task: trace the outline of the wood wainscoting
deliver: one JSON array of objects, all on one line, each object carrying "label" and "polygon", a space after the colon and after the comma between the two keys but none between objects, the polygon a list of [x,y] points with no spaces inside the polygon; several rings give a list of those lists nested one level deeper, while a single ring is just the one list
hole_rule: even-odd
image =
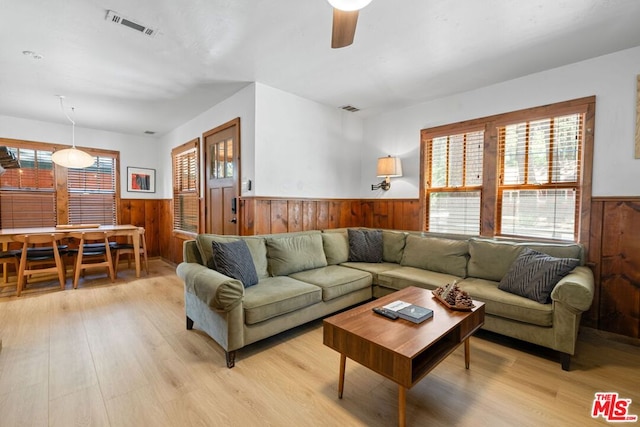
[{"label": "wood wainscoting", "polygon": [[420,203],[418,199],[293,199],[271,198],[243,198],[241,202],[242,213],[241,234],[245,235],[266,234],[350,227],[366,227],[405,230],[420,230]]},{"label": "wood wainscoting", "polygon": [[[418,199],[295,199],[273,198],[241,198],[240,234],[247,235],[266,234],[348,227],[365,227],[407,230],[420,230],[420,204]],[[131,223],[142,226],[148,224],[154,235],[154,246],[150,253],[176,264],[180,263],[183,258],[182,251],[183,241],[193,238],[189,235],[172,233],[173,213],[171,200],[122,200],[121,223]]]},{"label": "wood wainscoting", "polygon": [[594,301],[589,312],[585,313],[583,325],[640,339],[640,197],[625,197],[623,198],[593,198],[591,205],[591,219],[588,260],[593,266],[596,287]]}]

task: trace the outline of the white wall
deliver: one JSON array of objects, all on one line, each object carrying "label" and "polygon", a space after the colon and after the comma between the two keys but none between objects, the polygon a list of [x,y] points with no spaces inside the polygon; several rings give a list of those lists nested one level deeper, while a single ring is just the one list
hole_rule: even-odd
[{"label": "white wall", "polygon": [[[158,160],[163,153],[158,150],[158,143],[156,138],[123,134],[84,128],[76,126],[75,131],[75,139],[77,148],[86,147],[106,149],[120,151],[121,193],[121,199],[131,199],[156,198],[164,192],[162,180],[162,171],[156,171],[156,193],[127,192],[126,172],[128,167],[157,168]],[[72,131],[70,124],[59,124],[4,116],[0,116],[0,137],[32,141],[71,145]],[[169,184],[169,192],[172,184]]]},{"label": "white wall", "polygon": [[362,153],[361,192],[352,196],[371,197],[364,187],[376,180],[375,175],[376,157],[388,154],[398,154],[402,158],[404,174],[403,178],[393,178],[391,188],[388,192],[380,193],[378,197],[399,198],[419,198],[419,159],[420,129],[588,96],[596,95],[596,115],[593,183],[593,196],[640,196],[640,161],[634,158],[636,87],[636,77],[640,72],[640,46],[623,51],[445,98],[364,119],[364,143],[367,148]]},{"label": "white wall", "polygon": [[[391,112],[362,119],[359,115],[317,103],[259,83],[249,85],[224,101],[160,138],[136,136],[76,127],[77,146],[118,150],[121,154],[121,198],[172,198],[171,149],[239,116],[241,120],[242,158],[242,179],[253,180],[252,190],[242,194],[270,197],[350,198],[354,197],[417,198],[419,181],[419,145],[420,129],[587,96],[596,95],[596,112],[593,196],[640,196],[640,161],[634,158],[636,75],[640,74],[640,47],[631,49]],[[71,138],[70,125],[0,116],[0,137],[68,144]],[[370,185],[381,181],[375,176],[376,158],[388,154],[400,156],[403,162],[404,177],[393,178],[391,190],[371,192]],[[127,193],[126,188],[126,170],[127,166],[156,168],[156,193]]]},{"label": "white wall", "polygon": [[[240,116],[241,152],[241,180],[253,179],[255,166],[254,160],[255,156],[255,110],[256,84],[250,84],[230,97],[165,135],[161,139],[159,169],[164,171],[162,178],[165,191],[158,197],[168,199],[172,198],[172,178],[171,149],[196,138],[202,139],[202,134]],[[252,187],[252,191],[242,193],[243,196],[253,195],[254,191]],[[202,171],[201,188],[204,188],[204,171]],[[201,163],[204,158],[201,150]]]},{"label": "white wall", "polygon": [[256,95],[255,194],[261,196],[327,198],[348,198],[359,194],[360,173],[360,157],[362,149],[362,120],[355,114],[314,102],[262,84],[256,83]]}]

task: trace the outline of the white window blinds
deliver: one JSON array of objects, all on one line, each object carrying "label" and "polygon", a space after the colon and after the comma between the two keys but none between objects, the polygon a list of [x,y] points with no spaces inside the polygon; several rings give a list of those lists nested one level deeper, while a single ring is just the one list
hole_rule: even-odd
[{"label": "white window blinds", "polygon": [[53,164],[51,159],[52,151],[37,149],[8,147],[9,151],[16,157],[21,165],[21,169],[7,169],[4,174],[0,176],[0,228],[47,227],[56,226],[56,196],[54,184],[54,177]]},{"label": "white window blinds", "polygon": [[433,138],[427,141],[426,158],[428,166],[426,189],[426,196],[428,201],[427,230],[433,232],[441,232],[474,235],[479,234],[480,226],[480,214],[483,174],[483,151],[484,131],[481,130]]},{"label": "white window blinds", "polygon": [[68,169],[67,184],[69,201],[68,208],[68,218],[69,224],[80,224],[91,223],[116,225],[116,158],[104,155],[94,156],[95,161],[92,166],[82,169]]},{"label": "white window blinds", "polygon": [[193,233],[197,233],[199,229],[199,199],[198,184],[199,178],[198,155],[198,140],[195,140],[176,148],[172,151],[173,163],[173,198],[174,220],[173,226],[174,230]]},{"label": "white window blinds", "polygon": [[574,240],[580,194],[579,184],[584,114],[573,114],[564,116],[552,117],[512,124],[498,128],[501,173],[498,188],[500,235],[534,237],[567,240]]}]

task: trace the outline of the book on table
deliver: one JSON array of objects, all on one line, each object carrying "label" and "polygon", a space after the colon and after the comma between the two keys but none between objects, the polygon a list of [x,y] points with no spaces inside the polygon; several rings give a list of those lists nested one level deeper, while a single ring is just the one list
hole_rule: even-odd
[{"label": "book on table", "polygon": [[432,317],[433,317],[433,310],[406,302],[398,300],[384,306],[383,308],[393,311],[401,318],[416,323],[420,323]]}]

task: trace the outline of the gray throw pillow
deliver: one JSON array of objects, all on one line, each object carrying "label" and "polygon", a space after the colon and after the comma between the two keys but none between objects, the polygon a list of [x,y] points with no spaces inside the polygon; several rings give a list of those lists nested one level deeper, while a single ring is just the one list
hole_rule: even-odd
[{"label": "gray throw pillow", "polygon": [[258,277],[252,257],[246,242],[242,240],[228,242],[220,242],[212,241],[213,257],[213,261],[215,270],[225,275],[241,281],[245,288],[252,286],[258,283]]},{"label": "gray throw pillow", "polygon": [[382,230],[348,229],[349,251],[349,261],[354,262],[360,262],[381,263],[383,260],[383,249]]},{"label": "gray throw pillow", "polygon": [[498,288],[502,290],[528,298],[539,303],[544,304],[548,302],[550,294],[556,284],[579,264],[579,260],[571,258],[556,258],[533,250],[528,248],[525,248],[511,266],[507,273],[500,282]]}]

